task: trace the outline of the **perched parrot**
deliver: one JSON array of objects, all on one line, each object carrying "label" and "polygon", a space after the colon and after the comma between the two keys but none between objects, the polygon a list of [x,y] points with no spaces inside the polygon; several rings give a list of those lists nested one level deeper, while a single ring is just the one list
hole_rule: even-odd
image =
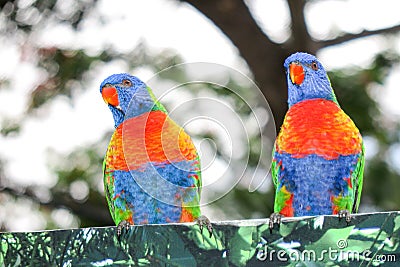
[{"label": "perched parrot", "polygon": [[351,219],[350,213],[356,213],[360,202],[363,181],[364,159],[364,148],[361,134],[353,122],[340,107],[333,90],[326,72],[315,56],[305,53],[294,53],[284,61],[288,86],[288,109],[274,146],[271,170],[275,191],[274,213],[270,217],[270,229],[275,223],[279,224],[283,215],[287,217],[330,214],[338,214],[339,218],[345,218],[348,223]]},{"label": "perched parrot", "polygon": [[201,175],[199,155],[189,135],[169,117],[167,112],[163,105],[157,100],[149,87],[137,77],[126,74],[114,74],[105,79],[101,84],[100,91],[103,99],[107,104],[113,116],[115,129],[110,142],[105,156],[103,165],[105,193],[112,218],[118,227],[116,233],[121,234],[122,228],[142,224],[153,224],[197,221],[201,228],[206,224],[211,236],[211,224],[205,216],[201,216],[199,207],[201,186]]}]

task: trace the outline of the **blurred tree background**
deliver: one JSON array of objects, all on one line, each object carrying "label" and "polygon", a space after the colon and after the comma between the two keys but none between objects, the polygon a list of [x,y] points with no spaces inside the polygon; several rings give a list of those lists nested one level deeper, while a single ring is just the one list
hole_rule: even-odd
[{"label": "blurred tree background", "polygon": [[[42,132],[47,132],[61,123],[68,126],[71,139],[58,140],[58,144],[69,143],[86,128],[98,126],[82,114],[77,115],[77,120],[69,121],[57,116],[60,106],[65,108],[64,103],[69,103],[69,108],[77,108],[79,100],[91,90],[96,91],[90,101],[101,102],[97,87],[110,71],[122,66],[123,72],[153,74],[165,68],[186,61],[175,48],[155,49],[142,37],[134,44],[121,48],[117,46],[139,31],[140,25],[127,25],[118,33],[108,33],[102,46],[86,29],[93,27],[107,27],[112,18],[99,11],[106,1],[88,0],[29,0],[7,1],[1,0],[0,5],[0,17],[1,47],[0,58],[7,58],[4,54],[13,54],[16,59],[14,63],[2,60],[0,71],[1,134],[0,163],[0,230],[43,229],[112,225],[102,188],[102,160],[113,129],[110,113],[106,118],[96,118],[104,124],[104,128],[98,130],[100,138],[92,138],[69,149],[45,149],[47,165],[34,167],[39,169],[44,168],[51,174],[49,178],[28,177],[33,169],[24,165],[11,167],[15,159],[10,156],[10,151],[18,150],[22,159],[24,151],[35,150],[35,144],[21,141],[34,121],[43,121]],[[330,70],[329,75],[341,106],[353,119],[363,134],[367,147],[367,158],[361,211],[400,210],[400,165],[399,114],[388,112],[382,94],[390,76],[399,70],[399,51],[396,45],[398,41],[400,26],[398,21],[388,25],[346,31],[339,26],[327,28],[322,34],[311,29],[313,24],[321,23],[311,10],[316,10],[326,2],[333,4],[346,1],[290,0],[268,1],[272,8],[276,3],[285,8],[288,15],[285,28],[280,36],[270,31],[260,18],[265,10],[259,10],[258,1],[223,0],[219,1],[204,0],[200,1],[157,0],[152,4],[163,3],[178,12],[169,16],[179,16],[182,7],[203,15],[201,22],[212,27],[223,36],[235,54],[237,67],[255,81],[268,101],[273,113],[277,130],[281,124],[287,108],[287,93],[282,65],[285,58],[294,51],[306,51],[319,55],[328,49],[370,39],[380,47],[372,52],[365,48],[365,64],[361,66],[350,65]],[[267,182],[259,191],[249,193],[248,184],[240,183],[226,196],[207,209],[212,219],[232,219],[268,217],[272,211],[273,193],[271,182]],[[256,148],[260,141],[260,136],[253,136],[251,140],[249,166],[256,166],[261,152]],[[211,138],[220,146],[225,146],[212,130],[195,133],[197,139]],[[87,35],[87,41],[80,43],[70,39],[64,43],[59,33],[64,31],[73,36]],[[229,101],[234,96],[207,86],[203,90]],[[187,73],[177,73],[168,77],[160,77],[166,80],[185,81]],[[236,103],[238,113],[246,120],[249,113],[249,108]],[[141,23],[161,24],[157,17],[147,14],[147,19]],[[13,172],[15,168],[25,173],[26,179],[15,179]],[[361,10],[367,5],[380,1],[349,1],[359,5]],[[15,90],[26,96],[24,100],[10,98]],[[236,84],[231,79],[227,84],[247,93],[245,87]],[[19,65],[19,73],[9,73],[13,65]],[[117,8],[124,9],[124,1],[115,1]],[[130,10],[130,16],[136,16],[141,10]],[[218,157],[224,162],[224,153],[217,153]],[[212,38],[210,46],[203,49],[213,49]],[[174,103],[166,101],[167,108]],[[263,166],[263,172],[267,171],[269,166]],[[346,57],[338,53],[337,58]]]}]

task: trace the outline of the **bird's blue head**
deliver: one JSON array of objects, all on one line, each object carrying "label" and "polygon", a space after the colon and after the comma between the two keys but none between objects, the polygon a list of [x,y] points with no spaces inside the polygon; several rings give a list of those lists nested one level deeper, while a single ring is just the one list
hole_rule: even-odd
[{"label": "bird's blue head", "polygon": [[306,100],[320,98],[330,100],[337,103],[337,101],[326,72],[322,65],[315,56],[309,54],[307,53],[299,52],[291,55],[285,60],[284,65],[287,77],[288,89],[288,101],[289,107],[301,101]]},{"label": "bird's blue head", "polygon": [[108,105],[113,115],[115,126],[116,128],[125,120],[140,115],[153,109],[156,104],[156,100],[149,87],[147,87],[145,83],[136,77],[125,73],[114,74],[105,79],[100,86],[100,92],[102,95],[103,99]]}]

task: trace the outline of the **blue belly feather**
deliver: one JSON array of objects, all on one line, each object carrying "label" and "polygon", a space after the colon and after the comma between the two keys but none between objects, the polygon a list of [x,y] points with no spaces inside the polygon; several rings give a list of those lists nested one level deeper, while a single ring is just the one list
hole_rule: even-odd
[{"label": "blue belly feather", "polygon": [[345,156],[341,155],[335,160],[328,160],[314,154],[309,155],[302,158],[293,158],[290,154],[286,153],[280,154],[275,152],[275,157],[277,162],[283,161],[279,171],[278,191],[284,184],[289,192],[293,194],[293,202],[294,216],[305,216],[327,214],[332,214],[332,207],[331,196],[337,197],[338,195],[347,196],[354,193],[349,188],[348,182],[344,179],[350,177],[356,166],[359,155],[349,155]]},{"label": "blue belly feather", "polygon": [[195,186],[195,178],[188,177],[197,174],[193,169],[194,161],[192,162],[181,162],[170,164],[160,164],[154,165],[149,163],[144,167],[138,170],[126,171],[114,171],[114,202],[114,207],[123,210],[130,209],[132,212],[132,218],[135,224],[140,224],[147,223],[154,224],[175,222],[179,222],[182,211],[182,203],[188,203],[199,200],[198,190]]}]

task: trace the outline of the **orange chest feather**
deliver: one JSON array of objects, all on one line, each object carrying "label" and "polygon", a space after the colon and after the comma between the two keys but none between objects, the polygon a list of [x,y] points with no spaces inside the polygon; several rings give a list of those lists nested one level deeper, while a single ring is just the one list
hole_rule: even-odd
[{"label": "orange chest feather", "polygon": [[357,128],[351,119],[343,112],[338,105],[331,101],[320,99],[314,99],[300,102],[292,106],[287,113],[276,142],[276,149],[278,153],[285,152],[290,154],[294,157],[302,157],[312,154],[316,154],[327,159],[335,159],[340,155],[348,155],[360,153],[362,148],[362,138]]},{"label": "orange chest feather", "polygon": [[138,169],[148,162],[157,163],[178,162],[186,160],[194,160],[197,156],[196,149],[192,142],[190,137],[185,133],[183,129],[174,122],[164,113],[160,111],[153,111],[127,120],[116,129],[111,139],[106,156],[106,165],[108,169],[119,170]]}]

